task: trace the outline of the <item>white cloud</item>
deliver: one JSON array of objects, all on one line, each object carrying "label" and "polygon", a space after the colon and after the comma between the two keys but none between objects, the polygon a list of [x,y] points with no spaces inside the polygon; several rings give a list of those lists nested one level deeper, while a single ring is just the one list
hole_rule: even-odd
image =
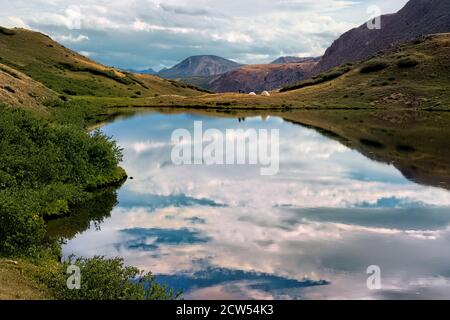
[{"label": "white cloud", "polygon": [[67,35],[62,35],[54,36],[54,39],[61,42],[80,42],[89,40],[89,37],[85,35],[82,35],[74,36],[71,34]]},{"label": "white cloud", "polygon": [[[260,63],[272,61],[280,54],[305,56],[322,54],[335,38],[350,28],[363,22],[367,19],[366,9],[368,4],[363,1],[337,0],[197,0],[170,0],[162,1],[144,0],[126,1],[84,0],[34,1],[16,0],[13,6],[4,4],[0,13],[0,24],[32,28],[49,34],[56,37],[69,34],[75,30],[88,37],[92,41],[73,41],[65,39],[72,50],[97,52],[96,58],[101,62],[121,67],[151,66],[157,68],[162,65],[172,65],[189,55],[200,54],[215,54],[246,63]],[[407,0],[398,1],[395,5],[385,0],[374,0],[369,4],[378,4],[392,11],[401,7]]]},{"label": "white cloud", "polygon": [[94,54],[92,52],[86,51],[80,51],[79,53],[84,56],[86,57],[90,57]]}]

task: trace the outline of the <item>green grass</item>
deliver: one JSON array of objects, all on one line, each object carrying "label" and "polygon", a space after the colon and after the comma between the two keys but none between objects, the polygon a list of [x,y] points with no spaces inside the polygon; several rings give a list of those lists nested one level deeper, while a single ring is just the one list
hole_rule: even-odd
[{"label": "green grass", "polygon": [[320,74],[311,78],[289,86],[287,86],[281,89],[280,92],[287,92],[307,87],[309,87],[327,82],[335,79],[347,73],[351,70],[351,66],[345,65],[344,66],[338,67],[326,72]]},{"label": "green grass", "polygon": [[64,70],[69,70],[75,72],[86,72],[95,75],[107,78],[117,82],[121,84],[127,85],[131,85],[135,83],[142,84],[135,81],[127,74],[124,78],[119,76],[112,70],[103,70],[87,66],[82,66],[63,62],[58,65]]}]

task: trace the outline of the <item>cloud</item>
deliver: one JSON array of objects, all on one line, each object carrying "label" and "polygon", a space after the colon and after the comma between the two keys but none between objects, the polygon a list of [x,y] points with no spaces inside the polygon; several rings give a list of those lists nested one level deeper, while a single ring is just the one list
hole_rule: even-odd
[{"label": "cloud", "polygon": [[[62,35],[54,36],[54,39],[57,41],[68,43],[73,42],[78,42],[85,41],[89,40],[89,37],[85,35],[82,35],[74,36],[71,34],[67,35]],[[86,53],[85,51],[84,53]]]},{"label": "cloud", "polygon": [[180,15],[198,16],[209,15],[213,14],[213,12],[205,9],[199,8],[194,8],[186,6],[179,6],[167,4],[160,3],[159,6],[163,11]]},{"label": "cloud", "polygon": [[[126,68],[143,68],[150,67],[157,69],[175,64],[189,55],[206,54],[215,54],[243,63],[266,63],[282,55],[316,56],[322,54],[335,38],[352,27],[364,22],[368,17],[366,11],[369,1],[331,0],[194,0],[169,0],[165,1],[147,0],[124,1],[86,0],[33,1],[17,0],[13,6],[3,5],[0,14],[0,24],[25,27],[44,32],[76,51],[95,52],[95,58],[105,64]],[[385,0],[373,0],[369,4],[379,4],[392,11],[401,7],[407,0],[397,1],[393,4]],[[89,38],[78,41],[74,41],[79,34]]]}]

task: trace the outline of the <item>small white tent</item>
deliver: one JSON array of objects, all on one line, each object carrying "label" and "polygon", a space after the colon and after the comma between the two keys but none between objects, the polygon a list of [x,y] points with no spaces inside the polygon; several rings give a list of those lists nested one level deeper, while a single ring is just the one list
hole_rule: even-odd
[{"label": "small white tent", "polygon": [[268,91],[264,91],[260,94],[263,96],[270,96],[270,93]]},{"label": "small white tent", "polygon": [[256,96],[256,93],[254,92],[250,92],[249,95]]}]

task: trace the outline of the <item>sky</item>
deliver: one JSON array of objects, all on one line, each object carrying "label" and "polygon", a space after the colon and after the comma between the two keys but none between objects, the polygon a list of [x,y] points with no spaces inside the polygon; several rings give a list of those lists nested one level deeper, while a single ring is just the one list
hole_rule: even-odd
[{"label": "sky", "polygon": [[380,8],[381,13],[393,13],[403,7],[407,0],[206,0],[34,0],[18,0],[12,1],[0,0],[1,7],[0,18],[0,25],[8,27],[22,27],[46,33],[55,40],[70,48],[104,64],[125,69],[129,68],[141,70],[151,68],[157,70],[174,65],[188,56],[204,54],[215,54],[242,63],[267,63],[281,56],[289,55],[300,56],[320,56],[332,42],[344,32],[365,22],[371,17],[368,8],[374,5]]}]

